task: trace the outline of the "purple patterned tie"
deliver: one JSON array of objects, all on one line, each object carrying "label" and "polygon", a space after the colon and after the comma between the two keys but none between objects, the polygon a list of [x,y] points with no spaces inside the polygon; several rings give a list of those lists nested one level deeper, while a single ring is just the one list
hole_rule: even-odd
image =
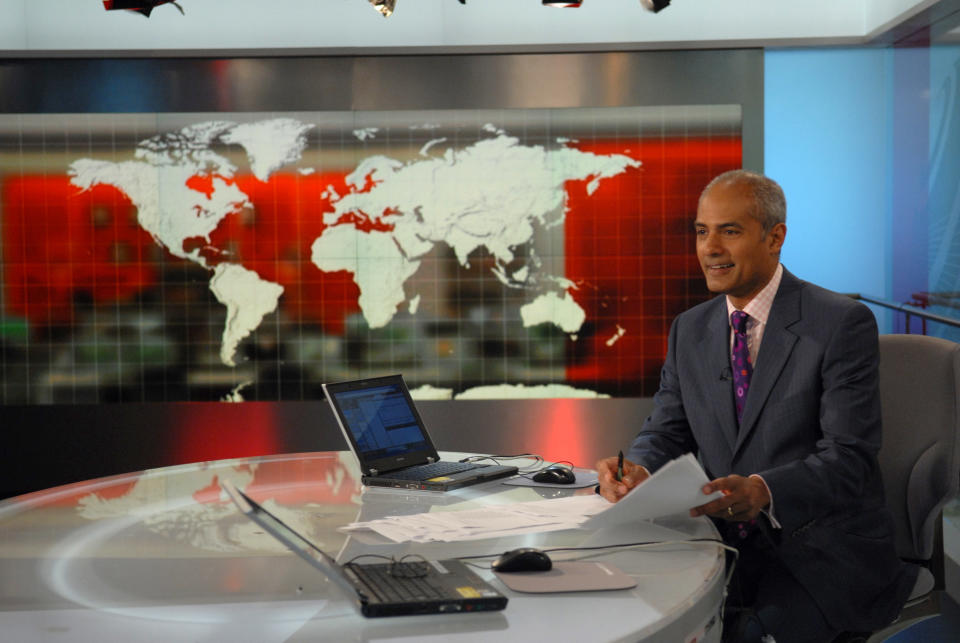
[{"label": "purple patterned tie", "polygon": [[731,314],[731,325],[734,331],[734,336],[732,354],[732,364],[736,410],[738,423],[742,416],[753,370],[748,348],[746,331],[749,315],[738,310]]},{"label": "purple patterned tie", "polygon": [[[738,423],[741,419],[748,391],[753,368],[749,353],[746,334],[749,315],[741,311],[734,311],[731,315],[731,324],[734,330],[734,336],[732,354],[732,364],[735,400]],[[757,528],[757,522],[755,519],[747,522],[728,523],[728,534],[742,540],[750,536]]]}]

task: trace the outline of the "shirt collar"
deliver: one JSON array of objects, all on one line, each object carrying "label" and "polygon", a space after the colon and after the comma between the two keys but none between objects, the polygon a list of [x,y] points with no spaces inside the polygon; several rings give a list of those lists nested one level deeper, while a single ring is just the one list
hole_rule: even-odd
[{"label": "shirt collar", "polygon": [[[751,320],[756,323],[766,324],[773,304],[774,299],[782,278],[783,272],[783,265],[779,263],[772,277],[764,287],[742,310],[750,316]],[[738,310],[733,304],[729,296],[726,297],[728,320],[733,311]]]}]

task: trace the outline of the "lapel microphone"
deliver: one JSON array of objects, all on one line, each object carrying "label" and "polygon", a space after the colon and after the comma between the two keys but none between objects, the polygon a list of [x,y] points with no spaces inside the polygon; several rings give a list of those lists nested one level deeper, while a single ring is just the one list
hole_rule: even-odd
[{"label": "lapel microphone", "polygon": [[720,381],[728,381],[732,379],[732,371],[731,367],[727,366],[721,372],[720,377]]}]

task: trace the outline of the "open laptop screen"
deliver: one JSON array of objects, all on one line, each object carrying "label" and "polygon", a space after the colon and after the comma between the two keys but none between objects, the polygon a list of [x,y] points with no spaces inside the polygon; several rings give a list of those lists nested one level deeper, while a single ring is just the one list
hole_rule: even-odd
[{"label": "open laptop screen", "polygon": [[359,461],[364,474],[371,475],[373,470],[383,473],[437,459],[438,456],[400,374],[370,379],[324,385],[324,390],[344,433]]},{"label": "open laptop screen", "polygon": [[366,389],[345,391],[334,394],[347,429],[353,436],[357,450],[368,460],[375,460],[400,454],[419,452],[430,447],[401,387],[395,383]]}]

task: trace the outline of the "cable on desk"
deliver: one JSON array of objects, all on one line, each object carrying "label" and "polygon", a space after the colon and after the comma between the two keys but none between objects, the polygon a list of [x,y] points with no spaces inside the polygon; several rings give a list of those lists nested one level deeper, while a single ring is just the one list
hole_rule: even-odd
[{"label": "cable on desk", "polygon": [[573,472],[574,466],[571,461],[561,460],[535,468],[524,469],[518,472],[518,476],[529,480],[533,480],[534,476],[542,471],[562,465],[570,471]]},{"label": "cable on desk", "polygon": [[343,563],[345,565],[349,564],[354,563],[360,559],[367,558],[374,558],[388,562],[395,562],[396,559],[392,556],[377,554],[365,553],[357,555]]},{"label": "cable on desk", "polygon": [[[659,541],[640,541],[628,543],[579,547],[557,547],[542,549],[543,553],[549,553],[565,551],[582,552],[594,552],[579,558],[574,558],[570,560],[578,560],[602,553],[608,550],[642,548],[669,545],[705,545],[718,546],[722,549],[733,553],[735,562],[740,552],[733,547],[716,538],[692,538],[694,539]],[[500,553],[495,554],[488,554],[463,556],[455,558],[475,568],[482,569],[490,569],[489,565],[485,566],[465,561],[477,559],[498,557]],[[733,564],[726,580],[728,582],[732,572]]]},{"label": "cable on desk", "polygon": [[[389,556],[378,554],[360,554],[347,561],[343,565],[348,565],[362,558],[374,558],[385,561],[389,563],[388,573],[392,576],[399,578],[420,578],[428,575],[428,561],[421,554],[409,553],[402,556],[398,559],[393,556]],[[407,559],[413,557],[419,559],[415,561],[407,561]]]},{"label": "cable on desk", "polygon": [[471,462],[479,462],[487,460],[491,461],[498,465],[502,464],[502,461],[518,459],[534,459],[533,463],[519,468],[518,473],[519,476],[527,479],[532,479],[532,476],[548,468],[560,465],[566,466],[572,471],[575,467],[572,461],[567,460],[563,460],[547,463],[546,459],[542,456],[538,454],[522,453],[524,454],[504,455],[480,455],[468,456],[458,461],[462,463]]},{"label": "cable on desk", "polygon": [[530,465],[521,468],[519,472],[524,473],[532,471],[539,471],[541,464],[546,461],[540,454],[522,453],[523,454],[501,455],[476,455],[463,458],[458,461],[462,463],[471,462],[479,462],[487,460],[491,461],[500,466],[502,460],[529,459],[531,458],[535,461]]}]

